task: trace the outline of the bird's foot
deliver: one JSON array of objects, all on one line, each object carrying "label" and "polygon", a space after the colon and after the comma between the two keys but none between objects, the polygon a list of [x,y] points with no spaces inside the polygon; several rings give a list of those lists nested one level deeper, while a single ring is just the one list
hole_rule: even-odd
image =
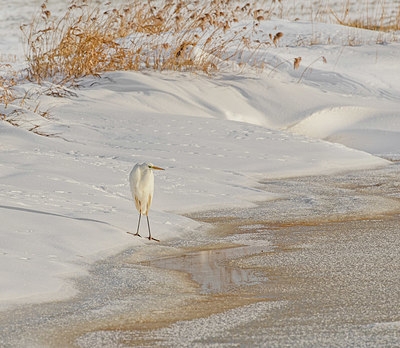
[{"label": "bird's foot", "polygon": [[138,233],[126,232],[127,233],[132,235],[135,236],[141,237],[142,236]]},{"label": "bird's foot", "polygon": [[153,240],[157,242],[160,242],[160,240],[152,237],[150,235],[148,238],[149,240]]}]

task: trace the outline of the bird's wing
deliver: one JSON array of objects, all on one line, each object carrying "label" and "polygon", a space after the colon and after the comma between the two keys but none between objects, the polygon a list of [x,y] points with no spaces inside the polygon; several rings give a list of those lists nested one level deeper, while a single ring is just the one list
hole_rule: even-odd
[{"label": "bird's wing", "polygon": [[137,163],[133,168],[130,173],[129,180],[132,197],[134,198],[136,208],[140,213],[142,212],[142,208],[140,202],[140,200],[138,196],[137,187],[142,177],[142,172],[141,168]]},{"label": "bird's wing", "polygon": [[129,180],[130,184],[130,188],[132,193],[133,198],[135,198],[136,188],[137,190],[137,185],[140,181],[142,176],[142,172],[140,167],[136,164],[133,168],[130,173]]},{"label": "bird's wing", "polygon": [[136,209],[141,213],[140,201],[139,200],[137,196],[135,195],[134,197]]}]

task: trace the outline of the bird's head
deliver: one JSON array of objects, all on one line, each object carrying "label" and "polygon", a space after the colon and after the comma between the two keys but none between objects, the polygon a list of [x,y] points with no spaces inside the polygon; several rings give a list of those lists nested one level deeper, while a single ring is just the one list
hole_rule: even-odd
[{"label": "bird's head", "polygon": [[155,166],[151,163],[147,163],[147,165],[150,169],[161,170],[166,170],[163,168]]}]

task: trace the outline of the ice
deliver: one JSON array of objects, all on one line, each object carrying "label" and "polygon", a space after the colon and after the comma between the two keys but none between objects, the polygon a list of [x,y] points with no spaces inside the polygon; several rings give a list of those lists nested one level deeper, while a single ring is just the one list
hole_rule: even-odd
[{"label": "ice", "polygon": [[[285,305],[285,302],[261,302],[228,311],[222,315],[216,314],[209,317],[195,320],[178,322],[170,327],[152,332],[151,336],[146,337],[149,341],[161,341],[164,346],[193,347],[201,347],[212,341],[213,336],[223,336],[228,337],[235,328],[239,327],[250,319],[256,321],[258,317],[263,316],[267,311]],[[136,333],[116,333],[117,340],[107,332],[95,332],[97,333],[88,334],[77,340],[78,346],[85,347],[100,344],[100,346],[117,344],[121,341],[128,341],[134,339]]]}]

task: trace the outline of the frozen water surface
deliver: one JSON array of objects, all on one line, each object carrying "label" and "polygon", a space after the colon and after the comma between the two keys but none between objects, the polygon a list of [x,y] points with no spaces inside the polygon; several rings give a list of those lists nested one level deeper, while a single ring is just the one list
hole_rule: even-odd
[{"label": "frozen water surface", "polygon": [[255,284],[261,281],[260,277],[255,274],[253,270],[249,269],[236,268],[226,264],[226,261],[232,258],[244,257],[250,255],[257,254],[267,249],[264,245],[254,245],[252,246],[245,246],[234,248],[211,249],[185,253],[184,256],[161,258],[154,261],[150,262],[150,266],[174,270],[191,274],[193,280],[199,284],[202,292],[210,293],[221,293],[228,292],[236,287],[243,285],[250,285]]},{"label": "frozen water surface", "polygon": [[396,164],[383,169],[353,172],[340,175],[308,177],[264,182],[259,186],[270,191],[284,191],[287,198],[261,204],[257,208],[201,213],[200,219],[215,221],[219,227],[206,234],[201,234],[187,247],[178,240],[158,245],[141,246],[94,264],[87,277],[75,280],[79,294],[71,300],[20,307],[5,313],[0,320],[3,343],[7,346],[32,347],[71,345],[82,347],[165,346],[238,346],[242,345],[277,346],[394,346],[399,342],[400,271],[399,189],[397,179],[400,166]]},{"label": "frozen water surface", "polygon": [[314,176],[275,180],[265,180],[261,182],[262,188],[269,192],[279,194],[278,199],[258,204],[257,207],[245,209],[226,209],[217,211],[197,213],[194,217],[208,221],[217,221],[228,217],[236,219],[248,219],[252,221],[264,221],[272,223],[302,222],[317,222],[346,219],[358,219],[398,211],[400,194],[399,190],[400,184],[398,180],[399,170],[399,165],[395,164],[390,167],[377,170],[356,171],[333,176]]}]

